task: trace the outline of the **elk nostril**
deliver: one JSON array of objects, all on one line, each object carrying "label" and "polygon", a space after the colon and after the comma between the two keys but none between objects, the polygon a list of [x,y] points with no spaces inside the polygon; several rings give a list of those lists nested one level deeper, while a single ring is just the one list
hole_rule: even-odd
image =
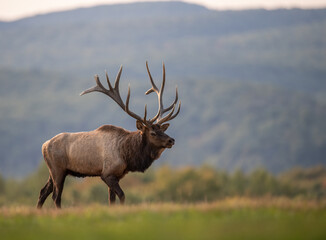
[{"label": "elk nostril", "polygon": [[169,138],[169,143],[172,144],[174,144],[175,141],[172,137],[170,140]]}]

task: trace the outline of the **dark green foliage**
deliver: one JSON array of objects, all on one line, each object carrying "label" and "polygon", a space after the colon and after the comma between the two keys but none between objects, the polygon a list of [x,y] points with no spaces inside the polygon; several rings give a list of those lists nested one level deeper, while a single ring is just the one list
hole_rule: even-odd
[{"label": "dark green foliage", "polygon": [[0,198],[3,194],[4,196],[5,190],[5,180],[0,173]]},{"label": "dark green foliage", "polygon": [[[121,185],[126,194],[126,200],[128,204],[135,204],[145,202],[177,202],[182,203],[211,202],[230,197],[249,197],[253,198],[274,197],[300,198],[318,200],[326,198],[326,171],[325,167],[318,167],[306,169],[294,169],[276,176],[263,169],[257,169],[249,173],[245,173],[240,170],[230,173],[205,166],[198,168],[185,168],[175,169],[165,166],[145,173],[130,173],[121,181]],[[45,183],[48,177],[47,168],[43,163],[38,171],[30,176],[20,181],[8,180],[2,179],[2,194],[0,191],[0,205],[35,205],[41,188]],[[77,206],[94,203],[107,204],[108,200],[108,188],[100,179],[94,178],[77,179],[68,176],[66,180],[63,195],[63,206]],[[46,203],[47,207],[53,205],[51,197],[49,197]]]},{"label": "dark green foliage", "polygon": [[[103,183],[102,185],[96,184],[98,185],[94,185],[90,188],[89,193],[88,201],[91,202],[97,202],[102,203],[104,204],[108,202],[108,188]],[[77,196],[73,197],[76,199]]]},{"label": "dark green foliage", "polygon": [[246,193],[246,189],[248,185],[248,181],[247,177],[244,173],[244,172],[240,170],[236,170],[231,176],[230,179],[230,183],[231,185],[229,191],[230,191],[229,193],[233,195],[243,195]]},{"label": "dark green foliage", "polygon": [[[181,170],[173,170],[169,168],[158,169],[157,176],[153,184],[157,182],[164,182],[164,184],[156,187],[152,198],[157,201],[195,202],[210,201],[227,197],[241,196],[250,197],[277,196],[295,197],[301,195],[314,197],[309,192],[315,192],[318,188],[312,187],[308,189],[298,187],[294,180],[288,181],[284,181],[275,176],[263,169],[258,169],[246,174],[242,171],[238,170],[230,174],[222,171],[218,171],[208,167],[203,167],[198,169],[194,168],[189,168]],[[325,178],[326,174],[323,173],[320,177]],[[322,188],[325,192],[325,187]],[[313,184],[320,184],[316,182]]]},{"label": "dark green foliage", "polygon": [[164,174],[165,175],[161,174],[162,169],[158,170],[156,181],[159,182],[164,182],[163,187],[156,189],[157,193],[154,194],[155,200],[158,201],[160,200],[165,201],[184,202],[203,201],[212,201],[218,198],[227,196],[228,192],[227,185],[229,181],[229,177],[225,172],[216,171],[211,168],[205,167],[200,169],[188,168],[183,170],[177,171],[170,169],[168,170],[164,169]]},{"label": "dark green foliage", "polygon": [[283,182],[288,183],[295,182],[297,187],[301,189],[305,189],[305,195],[318,199],[323,198],[326,196],[326,181],[325,174],[326,176],[326,171],[325,167],[320,166],[316,166],[316,167],[308,169],[299,168],[295,168],[281,174],[280,178]]},{"label": "dark green foliage", "polygon": [[266,171],[262,169],[258,169],[254,171],[253,171],[248,178],[247,183],[248,181],[248,194],[252,196],[260,196],[269,194],[273,195],[277,195],[281,193],[279,183],[271,174]]}]

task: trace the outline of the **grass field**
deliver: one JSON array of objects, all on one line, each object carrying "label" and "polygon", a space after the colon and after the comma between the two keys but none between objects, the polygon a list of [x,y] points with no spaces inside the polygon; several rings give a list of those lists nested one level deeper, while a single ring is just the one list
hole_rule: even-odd
[{"label": "grass field", "polygon": [[243,199],[233,198],[211,203],[193,204],[175,204],[171,203],[132,205],[109,207],[100,205],[96,205],[74,208],[64,208],[58,211],[51,208],[39,210],[29,207],[0,207],[0,239],[31,239],[35,240],[40,239],[95,239],[179,239],[281,239],[310,239],[326,239],[326,202],[322,202],[282,199]]}]

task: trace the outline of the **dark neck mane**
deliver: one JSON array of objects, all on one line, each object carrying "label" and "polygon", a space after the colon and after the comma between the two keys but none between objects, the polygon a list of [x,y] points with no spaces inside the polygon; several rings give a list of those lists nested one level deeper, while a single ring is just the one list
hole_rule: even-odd
[{"label": "dark neck mane", "polygon": [[147,142],[146,137],[138,131],[137,132],[133,132],[127,135],[121,145],[121,149],[120,153],[127,164],[127,171],[133,171],[131,172],[138,171],[143,172],[150,167],[154,160],[159,158],[164,149],[156,147]]}]

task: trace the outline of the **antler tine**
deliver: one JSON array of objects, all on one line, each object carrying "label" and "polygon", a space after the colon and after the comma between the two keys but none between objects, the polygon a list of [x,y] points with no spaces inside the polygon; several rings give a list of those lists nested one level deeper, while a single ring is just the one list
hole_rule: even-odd
[{"label": "antler tine", "polygon": [[162,115],[163,114],[168,111],[172,109],[175,104],[177,103],[178,99],[178,89],[176,86],[176,96],[174,102],[167,108],[162,111]]},{"label": "antler tine", "polygon": [[126,100],[125,110],[129,115],[138,120],[142,122],[146,125],[148,125],[146,120],[147,112],[147,108],[145,104],[145,112],[143,120],[141,117],[134,113],[129,110],[129,106],[130,94],[130,84],[128,87],[128,92]]},{"label": "antler tine", "polygon": [[146,65],[147,71],[150,79],[151,85],[152,83],[152,88],[148,90],[145,94],[147,95],[153,92],[154,92],[158,93],[159,91],[152,78],[150,71],[149,70],[148,63],[146,60]]},{"label": "antler tine", "polygon": [[123,66],[121,65],[118,73],[115,80],[114,88],[115,90],[119,90],[119,83],[121,75],[122,69]]},{"label": "antler tine", "polygon": [[177,112],[173,115],[172,115],[175,109],[176,104],[173,105],[173,108],[171,112],[165,117],[157,122],[159,124],[161,124],[167,121],[169,121],[173,119],[179,114],[181,107],[181,102],[180,103],[179,101],[178,108]]},{"label": "antler tine", "polygon": [[107,82],[110,90],[112,90],[113,89],[111,84],[109,80],[109,78],[107,72],[108,71],[105,71]]},{"label": "antler tine", "polygon": [[163,77],[162,84],[160,90],[160,95],[162,99],[162,97],[165,85],[165,66],[164,61],[162,65],[163,70],[163,74],[162,79]]},{"label": "antler tine", "polygon": [[104,93],[105,89],[99,80],[99,76],[97,75],[95,75],[94,78],[96,82],[97,85],[84,91],[80,93],[80,97],[81,96],[83,95],[91,92],[96,91]]},{"label": "antler tine", "polygon": [[157,122],[158,124],[162,123],[166,121],[170,118],[173,113],[175,109],[175,106],[177,105],[174,104],[172,109],[170,113],[166,116],[165,117],[158,120]]},{"label": "antler tine", "polygon": [[[122,70],[123,66],[121,65],[119,69],[119,71],[116,77],[114,85],[114,87],[112,90],[112,85],[110,89],[114,94],[116,96],[113,98],[114,97],[110,97],[114,99],[113,100],[115,100],[122,109],[125,110],[125,106],[121,98],[119,88],[119,83]],[[109,88],[110,86],[112,84],[109,84]],[[115,98],[118,100],[117,102],[115,99]]]}]

